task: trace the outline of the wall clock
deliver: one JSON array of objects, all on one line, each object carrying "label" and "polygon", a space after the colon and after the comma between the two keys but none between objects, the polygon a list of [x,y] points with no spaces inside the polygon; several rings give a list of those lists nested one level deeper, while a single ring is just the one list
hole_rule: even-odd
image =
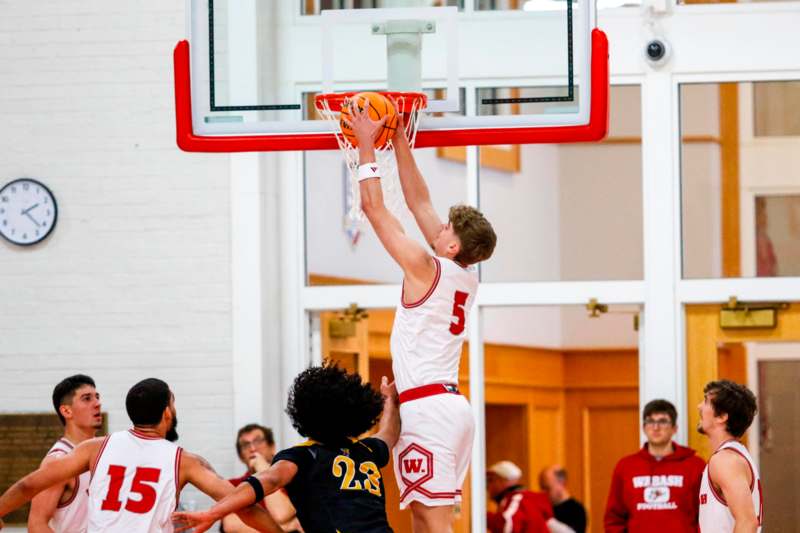
[{"label": "wall clock", "polygon": [[58,211],[56,201],[51,191],[43,184],[33,179],[27,178],[19,178],[5,184],[0,190],[0,235],[11,243],[24,246],[29,246],[42,241],[52,232],[56,224]]}]

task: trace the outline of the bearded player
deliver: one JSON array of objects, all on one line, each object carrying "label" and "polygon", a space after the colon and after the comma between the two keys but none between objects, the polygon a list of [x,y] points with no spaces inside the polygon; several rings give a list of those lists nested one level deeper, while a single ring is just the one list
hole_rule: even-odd
[{"label": "bearded player", "polygon": [[[0,497],[0,518],[19,507],[39,493],[52,486],[58,486],[88,471],[91,479],[88,488],[88,533],[173,533],[172,513],[176,509],[182,488],[189,483],[217,501],[234,490],[232,485],[218,476],[202,457],[185,451],[174,443],[178,438],[174,396],[167,383],[152,377],[139,382],[130,389],[126,398],[126,409],[133,425],[132,429],[113,433],[105,437],[86,440],[69,453],[46,464],[17,482]],[[238,511],[240,518],[254,529],[271,533],[283,532],[264,508],[251,506]]]},{"label": "bearded player", "polygon": [[402,426],[399,440],[393,451],[396,476],[399,485],[401,509],[411,508],[415,533],[452,531],[455,504],[461,500],[461,489],[470,461],[475,424],[468,401],[458,393],[458,371],[468,314],[479,286],[477,274],[471,266],[490,257],[496,244],[496,236],[491,225],[477,209],[462,205],[451,207],[447,224],[442,222],[432,205],[428,188],[417,167],[401,122],[392,139],[403,193],[408,206],[432,251],[407,236],[399,222],[384,204],[373,143],[387,119],[372,121],[366,107],[354,111],[350,122],[359,145],[358,177],[363,211],[384,247],[401,268],[404,274],[401,300],[396,312],[391,338],[393,371],[399,396]]}]

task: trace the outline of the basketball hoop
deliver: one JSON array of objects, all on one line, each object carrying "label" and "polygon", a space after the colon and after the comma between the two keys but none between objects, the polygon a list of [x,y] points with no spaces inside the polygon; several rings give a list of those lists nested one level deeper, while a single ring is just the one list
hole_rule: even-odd
[{"label": "basketball hoop", "polygon": [[[331,123],[340,149],[343,154],[350,178],[347,202],[346,224],[355,226],[364,220],[364,215],[360,207],[361,203],[357,175],[359,161],[358,148],[352,145],[342,133],[339,126],[339,116],[345,100],[359,93],[350,91],[349,93],[328,93],[320,94],[315,97],[315,106],[325,120]],[[397,216],[405,205],[399,178],[396,160],[393,153],[394,148],[391,139],[384,146],[376,149],[376,160],[381,170],[381,182],[385,206]],[[406,135],[412,149],[414,145],[418,124],[419,112],[427,106],[427,98],[425,94],[417,92],[390,92],[380,92],[395,103],[397,113],[403,113]]]}]

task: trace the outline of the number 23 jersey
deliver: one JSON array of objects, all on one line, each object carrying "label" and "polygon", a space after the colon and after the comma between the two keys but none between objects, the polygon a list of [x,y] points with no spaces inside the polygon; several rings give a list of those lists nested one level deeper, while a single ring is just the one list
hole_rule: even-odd
[{"label": "number 23 jersey", "polygon": [[101,532],[172,533],[171,513],[176,510],[179,494],[179,471],[182,448],[164,439],[143,434],[133,429],[113,433],[104,440],[92,469],[92,476],[89,488],[89,533]]},{"label": "number 23 jersey", "polygon": [[293,462],[299,468],[293,479],[285,488],[297,512],[297,516],[303,529],[310,533],[391,533],[385,510],[385,491],[380,469],[389,462],[389,450],[385,442],[376,438],[367,438],[362,440],[351,442],[339,447],[329,446],[312,441],[280,451],[273,459],[273,464],[283,460]]},{"label": "number 23 jersey", "polygon": [[458,371],[468,315],[474,301],[478,286],[478,276],[472,267],[465,268],[450,259],[433,257],[436,267],[436,274],[433,282],[427,293],[416,302],[406,302],[403,294],[396,311],[391,337],[391,347],[393,371],[398,392],[425,385],[437,383],[458,384]]}]

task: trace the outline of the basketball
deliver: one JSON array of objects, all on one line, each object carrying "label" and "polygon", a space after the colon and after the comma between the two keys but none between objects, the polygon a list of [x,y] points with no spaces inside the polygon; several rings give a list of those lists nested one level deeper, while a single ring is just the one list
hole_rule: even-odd
[{"label": "basketball", "polygon": [[398,118],[394,106],[390,100],[381,94],[374,92],[362,92],[355,95],[345,102],[341,109],[340,122],[340,128],[343,135],[353,147],[358,146],[358,142],[352,130],[348,125],[351,115],[351,110],[350,106],[356,103],[359,105],[359,111],[361,111],[361,105],[366,98],[369,104],[369,115],[372,120],[377,121],[388,114],[388,117],[384,125],[382,130],[375,140],[374,145],[376,149],[385,146],[396,130],[398,123]]}]

